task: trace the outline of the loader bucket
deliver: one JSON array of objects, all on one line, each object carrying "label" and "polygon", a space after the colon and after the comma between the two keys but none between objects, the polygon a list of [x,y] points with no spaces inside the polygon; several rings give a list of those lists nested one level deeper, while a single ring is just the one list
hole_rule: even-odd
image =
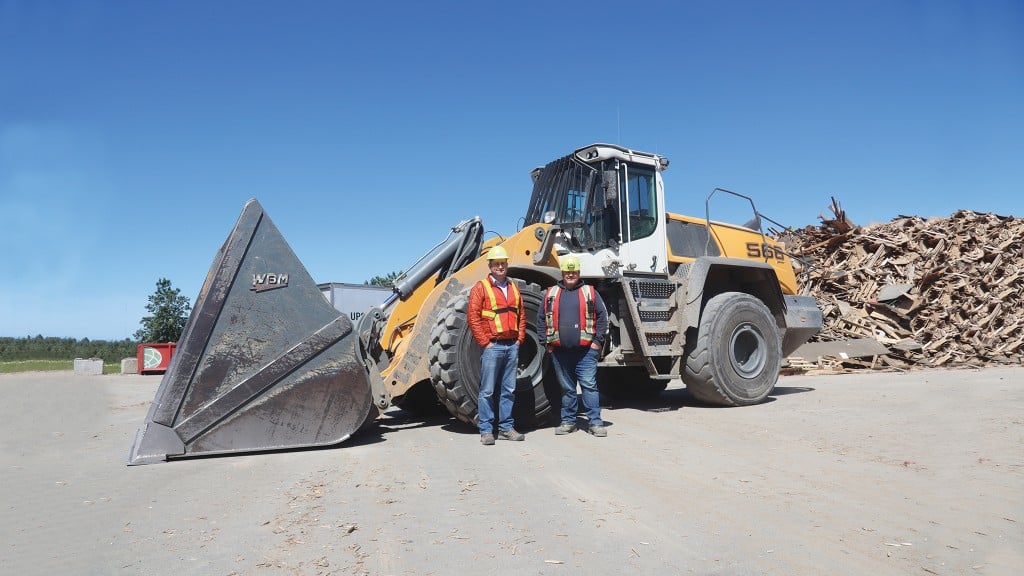
[{"label": "loader bucket", "polygon": [[195,456],[333,445],[341,442],[378,414],[371,397],[368,375],[357,354],[358,338],[349,319],[328,302],[257,201],[250,199],[212,265],[142,428],[138,430],[128,460],[129,466]]}]

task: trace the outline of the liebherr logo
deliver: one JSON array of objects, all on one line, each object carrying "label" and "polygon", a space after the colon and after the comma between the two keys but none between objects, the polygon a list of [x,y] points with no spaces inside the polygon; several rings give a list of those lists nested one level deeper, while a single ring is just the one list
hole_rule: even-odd
[{"label": "liebherr logo", "polygon": [[289,274],[269,273],[262,274],[254,274],[252,284],[251,290],[258,292],[262,292],[275,289],[287,287],[289,280]]}]

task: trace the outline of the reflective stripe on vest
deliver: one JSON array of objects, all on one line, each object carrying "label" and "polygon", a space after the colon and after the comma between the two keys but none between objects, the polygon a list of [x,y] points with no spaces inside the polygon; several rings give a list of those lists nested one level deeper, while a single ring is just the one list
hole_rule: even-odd
[{"label": "reflective stripe on vest", "polygon": [[[515,306],[507,306],[499,308],[496,294],[493,286],[489,279],[481,281],[489,299],[490,305],[490,310],[485,309],[481,310],[481,316],[493,320],[496,335],[506,331],[503,327],[502,319],[502,315],[509,312],[513,313],[514,323],[506,330],[516,330],[518,333],[519,321],[519,309]],[[514,282],[508,280],[508,292],[509,296],[506,299],[506,305],[508,302],[519,303],[519,293]]]},{"label": "reflective stripe on vest", "polygon": [[[580,339],[580,346],[590,346],[595,337],[596,329],[596,308],[593,287],[589,285],[583,285],[579,288],[584,297],[579,300],[579,316],[581,320]],[[546,329],[546,341],[548,345],[556,346],[560,344],[560,335],[558,330],[559,312],[559,301],[562,290],[559,286],[548,287],[544,302]]]}]

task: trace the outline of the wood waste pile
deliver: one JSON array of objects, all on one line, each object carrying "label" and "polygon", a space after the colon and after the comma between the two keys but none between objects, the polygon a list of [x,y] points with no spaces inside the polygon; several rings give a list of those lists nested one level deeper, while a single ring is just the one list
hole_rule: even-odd
[{"label": "wood waste pile", "polygon": [[801,292],[815,297],[824,314],[823,331],[789,358],[790,371],[878,369],[903,370],[924,367],[978,367],[992,365],[1021,365],[1024,358],[1024,219],[961,210],[944,219],[901,216],[886,224],[853,225],[834,198],[830,208],[836,218],[821,217],[821,226],[770,233],[785,243],[788,252],[808,264],[799,275]]}]

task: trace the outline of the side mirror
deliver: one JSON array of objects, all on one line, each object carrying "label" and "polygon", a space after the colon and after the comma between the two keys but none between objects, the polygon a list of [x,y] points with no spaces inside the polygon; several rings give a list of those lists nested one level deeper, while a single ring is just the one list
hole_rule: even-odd
[{"label": "side mirror", "polygon": [[618,175],[617,170],[606,170],[602,172],[602,187],[604,191],[606,206],[615,205],[618,203],[619,192]]}]

